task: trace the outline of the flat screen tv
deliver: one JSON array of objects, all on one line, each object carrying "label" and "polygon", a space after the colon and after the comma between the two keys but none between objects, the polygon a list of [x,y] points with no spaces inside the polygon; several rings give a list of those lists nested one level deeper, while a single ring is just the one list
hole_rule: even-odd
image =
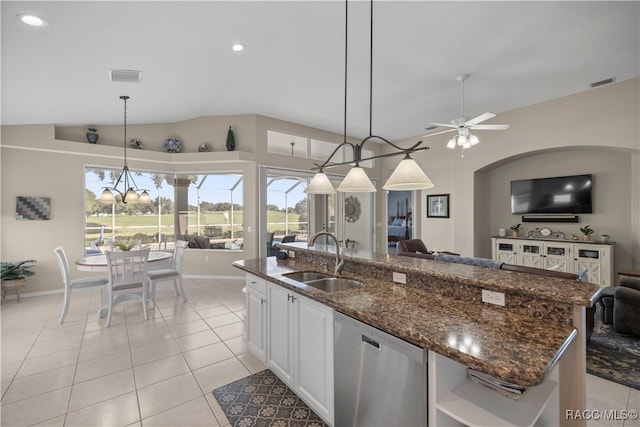
[{"label": "flat screen tv", "polygon": [[513,214],[567,214],[592,213],[592,174],[583,175],[519,180],[511,181],[511,209]]}]

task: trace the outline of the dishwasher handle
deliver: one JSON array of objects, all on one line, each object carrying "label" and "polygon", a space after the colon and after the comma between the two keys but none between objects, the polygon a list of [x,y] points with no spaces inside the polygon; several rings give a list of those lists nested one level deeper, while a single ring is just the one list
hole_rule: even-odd
[{"label": "dishwasher handle", "polygon": [[380,343],[370,338],[363,334],[361,336],[362,342],[366,343],[370,345],[379,350],[380,350]]}]

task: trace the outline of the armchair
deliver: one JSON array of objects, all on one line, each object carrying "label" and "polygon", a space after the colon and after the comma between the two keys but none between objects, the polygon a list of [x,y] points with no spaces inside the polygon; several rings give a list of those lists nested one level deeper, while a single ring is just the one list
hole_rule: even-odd
[{"label": "armchair", "polygon": [[613,323],[613,327],[616,332],[625,334],[640,335],[640,280],[629,277],[621,277],[618,283],[618,286],[606,288],[603,291],[601,302],[603,313],[602,319],[604,324],[609,324]]}]

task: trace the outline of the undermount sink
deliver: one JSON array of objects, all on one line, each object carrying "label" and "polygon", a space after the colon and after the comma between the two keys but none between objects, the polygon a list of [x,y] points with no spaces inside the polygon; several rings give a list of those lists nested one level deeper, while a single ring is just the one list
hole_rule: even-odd
[{"label": "undermount sink", "polygon": [[283,274],[283,276],[302,283],[317,289],[327,292],[335,292],[342,291],[358,287],[362,285],[362,282],[348,278],[334,277],[330,274],[310,271],[298,271],[295,272]]},{"label": "undermount sink", "polygon": [[353,279],[330,277],[325,278],[307,282],[304,283],[307,285],[326,292],[337,292],[359,287],[362,285],[362,282]]},{"label": "undermount sink", "polygon": [[282,275],[290,279],[301,282],[306,283],[306,282],[331,277],[329,274],[322,273],[310,271],[296,271],[298,272],[287,273]]}]

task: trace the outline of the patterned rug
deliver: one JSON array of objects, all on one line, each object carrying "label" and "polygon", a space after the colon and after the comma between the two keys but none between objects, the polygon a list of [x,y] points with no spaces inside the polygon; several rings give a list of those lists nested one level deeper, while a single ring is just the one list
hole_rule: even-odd
[{"label": "patterned rug", "polygon": [[277,377],[268,369],[213,390],[213,394],[219,403],[233,427],[326,427],[325,423]]},{"label": "patterned rug", "polygon": [[598,304],[594,331],[587,345],[587,372],[591,374],[640,390],[640,337],[618,333],[613,330],[613,325],[606,325],[601,322],[600,312],[601,308]]}]

